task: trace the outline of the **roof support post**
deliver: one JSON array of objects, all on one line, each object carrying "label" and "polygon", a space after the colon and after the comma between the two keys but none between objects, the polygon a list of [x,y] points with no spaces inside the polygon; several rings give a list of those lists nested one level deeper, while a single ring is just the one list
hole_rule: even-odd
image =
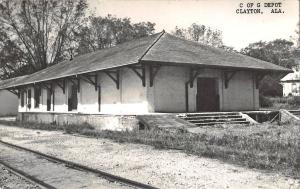
[{"label": "roof support post", "polygon": [[64,78],[62,82],[63,84],[63,94],[65,94],[66,84],[66,79]]},{"label": "roof support post", "polygon": [[224,73],[225,89],[229,88],[228,87],[229,81],[233,78],[237,71],[226,71],[222,72]]},{"label": "roof support post", "polygon": [[200,74],[200,70],[192,67],[190,69],[189,75],[189,79],[188,83],[190,84],[190,88],[193,88],[193,85],[194,81],[199,74]]},{"label": "roof support post", "polygon": [[185,83],[185,98],[186,112],[190,111],[189,110],[189,93],[188,89],[189,81]]},{"label": "roof support post", "polygon": [[115,82],[117,90],[118,88],[119,90],[120,76],[120,71],[118,70],[108,70],[103,72],[108,76]]},{"label": "roof support post", "polygon": [[77,77],[77,92],[80,93],[80,77]]},{"label": "roof support post", "polygon": [[[99,74],[95,73],[95,91],[97,91],[99,87],[98,86],[98,75]],[[100,90],[100,89],[99,88],[99,90]]]},{"label": "roof support post", "polygon": [[142,81],[142,84],[144,88],[146,85],[146,80],[145,71],[146,73],[145,69],[145,65],[144,64],[140,64],[140,65],[129,66],[129,68],[131,68],[137,75]]},{"label": "roof support post", "polygon": [[150,87],[152,87],[154,82],[154,79],[157,73],[161,67],[161,65],[151,65],[149,66],[150,72]]},{"label": "roof support post", "polygon": [[55,111],[55,89],[54,91],[55,87],[55,83],[51,83],[51,88],[52,102],[52,111]]}]

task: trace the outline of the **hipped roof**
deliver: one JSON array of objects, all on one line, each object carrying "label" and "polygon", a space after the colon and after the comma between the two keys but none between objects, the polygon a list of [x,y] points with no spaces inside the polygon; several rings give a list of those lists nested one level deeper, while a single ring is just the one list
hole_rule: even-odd
[{"label": "hipped roof", "polygon": [[98,71],[140,63],[146,64],[157,63],[161,65],[167,65],[171,64],[178,65],[192,65],[201,67],[225,69],[245,70],[264,71],[264,72],[271,71],[286,73],[292,72],[291,70],[274,64],[236,53],[227,52],[223,50],[198,43],[182,39],[169,34],[163,31],[163,32],[146,37],[134,40],[109,48],[97,51],[76,57],[72,60],[67,60],[29,75],[2,81],[0,84],[0,89],[4,89],[35,83],[57,79],[86,73]]}]

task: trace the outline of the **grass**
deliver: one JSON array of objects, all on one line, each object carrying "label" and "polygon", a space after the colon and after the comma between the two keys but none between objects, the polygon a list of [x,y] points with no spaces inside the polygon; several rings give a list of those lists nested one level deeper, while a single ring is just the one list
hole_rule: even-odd
[{"label": "grass", "polygon": [[2,117],[14,117],[18,115],[11,113],[7,113],[9,114],[0,115],[0,119]]},{"label": "grass", "polygon": [[230,125],[202,128],[198,134],[192,134],[183,129],[179,130],[164,130],[158,129],[127,131],[101,131],[93,129],[90,125],[86,124],[78,126],[72,125],[66,126],[62,126],[43,124],[22,123],[14,122],[4,122],[6,124],[34,129],[55,130],[62,130],[68,133],[77,133],[88,136],[99,138],[104,138],[111,139],[117,142],[121,143],[125,142],[130,143],[136,143],[150,145],[160,149],[178,149],[190,154],[212,158],[216,158],[228,162],[254,168],[279,171],[296,177],[300,177],[300,125],[285,124],[287,125],[266,124],[246,126],[238,125]]},{"label": "grass", "polygon": [[291,96],[289,97],[262,97],[260,98],[261,106],[265,108],[276,109],[287,109],[289,110],[300,109],[300,98],[298,97]]}]

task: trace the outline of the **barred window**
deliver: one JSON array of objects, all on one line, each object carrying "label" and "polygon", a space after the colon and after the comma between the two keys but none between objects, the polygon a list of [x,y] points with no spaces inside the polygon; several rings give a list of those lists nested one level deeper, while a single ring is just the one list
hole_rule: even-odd
[{"label": "barred window", "polygon": [[77,92],[78,88],[77,85],[71,85],[71,87],[69,87],[68,98],[68,111],[77,110],[78,101],[77,96]]},{"label": "barred window", "polygon": [[24,96],[25,92],[23,91],[21,91],[21,97],[20,95],[21,101],[21,107],[24,107],[24,103],[25,104],[24,100],[25,94]]},{"label": "barred window", "polygon": [[31,109],[31,90],[30,88],[27,92],[27,105],[28,109]]},{"label": "barred window", "polygon": [[34,103],[35,103],[34,107],[37,108],[38,108],[40,103],[41,89],[40,87],[35,87],[34,90]]}]

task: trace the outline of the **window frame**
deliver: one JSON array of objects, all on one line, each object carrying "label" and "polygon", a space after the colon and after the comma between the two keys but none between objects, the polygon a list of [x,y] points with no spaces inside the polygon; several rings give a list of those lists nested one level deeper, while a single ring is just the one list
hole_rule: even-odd
[{"label": "window frame", "polygon": [[20,96],[20,104],[22,108],[25,106],[25,91],[22,90]]},{"label": "window frame", "polygon": [[33,105],[31,103],[32,91],[33,90],[29,89],[27,91],[27,105],[28,109],[31,109],[31,105]]},{"label": "window frame", "polygon": [[40,102],[41,92],[41,88],[39,87],[35,87],[34,90],[34,108],[39,108],[40,106]]}]

